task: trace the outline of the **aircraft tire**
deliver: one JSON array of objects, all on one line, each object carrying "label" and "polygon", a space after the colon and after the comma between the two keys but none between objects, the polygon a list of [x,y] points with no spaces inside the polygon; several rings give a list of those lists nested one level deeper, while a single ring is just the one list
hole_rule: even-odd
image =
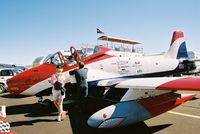
[{"label": "aircraft tire", "polygon": [[54,106],[53,102],[49,99],[46,99],[40,103],[42,105],[46,107],[52,108]]},{"label": "aircraft tire", "polygon": [[0,94],[5,92],[6,90],[6,89],[4,84],[0,84]]}]

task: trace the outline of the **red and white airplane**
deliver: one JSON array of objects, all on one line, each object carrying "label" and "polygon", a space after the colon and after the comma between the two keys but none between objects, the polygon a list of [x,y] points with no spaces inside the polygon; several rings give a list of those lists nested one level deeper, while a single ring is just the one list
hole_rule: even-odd
[{"label": "red and white airplane", "polygon": [[[103,46],[96,46],[93,54],[81,59],[74,47],[70,47],[71,53],[75,54],[78,61],[81,61],[85,63],[85,67],[88,68],[88,75],[89,95],[103,98],[104,99],[115,101],[116,103],[97,112],[88,119],[88,124],[93,127],[102,128],[106,128],[125,125],[145,120],[167,111],[192,98],[196,94],[180,94],[174,93],[174,90],[184,89],[185,90],[200,90],[200,77],[194,77],[181,78],[171,77],[163,77],[195,69],[194,62],[188,60],[188,57],[185,40],[182,32],[174,32],[169,50],[165,53],[157,55],[147,56],[131,52],[127,52],[115,51]],[[8,89],[9,92],[18,94],[42,96],[51,94],[51,88],[52,86],[49,82],[51,75],[55,73],[57,64],[64,64],[64,72],[67,78],[69,78],[69,71],[77,68],[77,65],[68,65],[66,59],[61,52],[57,52],[47,59],[45,63],[39,66],[23,72],[7,81]],[[98,39],[116,41],[129,44],[137,44],[137,42],[103,36]],[[67,81],[66,85],[71,82]],[[148,77],[155,77],[153,78],[146,78]]]}]

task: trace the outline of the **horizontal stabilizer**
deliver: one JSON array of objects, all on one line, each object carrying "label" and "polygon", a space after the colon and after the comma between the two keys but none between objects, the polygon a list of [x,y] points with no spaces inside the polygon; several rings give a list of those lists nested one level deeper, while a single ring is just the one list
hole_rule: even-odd
[{"label": "horizontal stabilizer", "polygon": [[194,90],[200,91],[200,77],[157,77],[155,78],[138,78],[126,80],[121,82],[114,87],[119,88],[125,88],[142,89],[146,89],[155,90],[153,89],[162,90]]}]

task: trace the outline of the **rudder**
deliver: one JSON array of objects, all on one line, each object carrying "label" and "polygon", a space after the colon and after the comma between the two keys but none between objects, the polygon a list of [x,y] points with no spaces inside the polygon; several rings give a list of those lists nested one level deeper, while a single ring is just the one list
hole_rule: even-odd
[{"label": "rudder", "polygon": [[168,50],[167,54],[169,57],[179,59],[184,58],[188,58],[187,48],[186,47],[186,43],[185,41],[183,32],[179,31],[175,31],[173,34],[169,50]]}]

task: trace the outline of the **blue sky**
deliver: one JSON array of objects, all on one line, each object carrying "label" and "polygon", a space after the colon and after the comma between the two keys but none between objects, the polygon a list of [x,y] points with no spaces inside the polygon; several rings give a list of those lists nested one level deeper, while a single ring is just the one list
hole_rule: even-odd
[{"label": "blue sky", "polygon": [[200,0],[154,0],[150,1],[146,0],[0,0],[0,63],[31,64],[36,57],[55,52],[62,49],[68,49],[70,45],[75,45],[83,43],[96,44],[96,40],[97,36],[96,32],[96,28],[99,28],[109,36],[119,37],[134,40],[141,42],[145,53],[150,54],[161,53],[159,52],[167,51],[171,40],[172,32],[176,30],[180,30],[184,32],[188,49],[200,52]]}]

